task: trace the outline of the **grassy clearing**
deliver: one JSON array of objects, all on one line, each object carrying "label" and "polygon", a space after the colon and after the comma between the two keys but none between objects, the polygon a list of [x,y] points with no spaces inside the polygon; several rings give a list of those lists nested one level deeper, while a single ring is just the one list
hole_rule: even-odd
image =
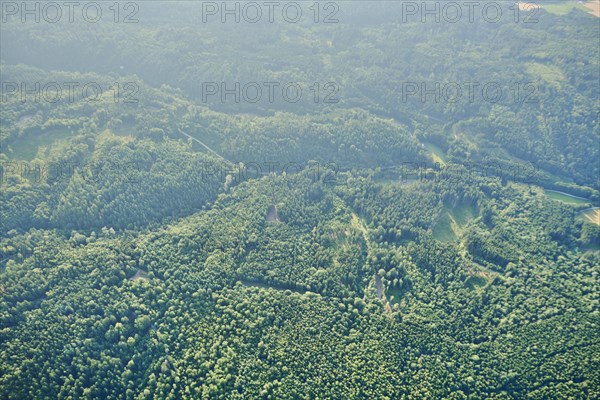
[{"label": "grassy clearing", "polygon": [[557,15],[565,15],[569,13],[574,9],[579,9],[586,12],[590,12],[590,9],[583,4],[581,4],[577,1],[573,0],[565,0],[561,1],[545,2],[540,6],[548,12]]},{"label": "grassy clearing", "polygon": [[460,226],[464,226],[471,220],[477,216],[477,211],[475,207],[471,204],[460,204],[452,209],[453,214],[456,221]]},{"label": "grassy clearing", "polygon": [[560,68],[556,66],[552,65],[546,65],[538,63],[526,63],[527,72],[530,76],[541,79],[556,88],[560,90],[562,84],[566,79],[564,74]]},{"label": "grassy clearing", "polygon": [[8,153],[9,157],[16,160],[29,161],[33,160],[36,156],[40,148],[49,147],[57,141],[63,140],[73,135],[73,132],[64,127],[57,127],[35,134],[25,136],[17,139],[9,145],[12,152]]},{"label": "grassy clearing", "polygon": [[444,212],[434,227],[433,231],[433,235],[435,239],[443,242],[450,242],[456,240],[457,236],[455,232],[456,228],[456,222],[450,214],[449,212]]},{"label": "grassy clearing", "polygon": [[434,144],[430,143],[424,143],[424,146],[429,152],[433,162],[438,163],[442,166],[446,166],[445,152],[438,146]]},{"label": "grassy clearing", "polygon": [[477,216],[477,210],[472,204],[460,204],[452,208],[446,207],[442,215],[434,227],[432,232],[435,239],[444,242],[448,242],[455,241],[460,235],[464,226],[471,220]]},{"label": "grassy clearing", "polygon": [[589,200],[574,196],[562,192],[546,189],[544,189],[545,194],[551,199],[574,205],[582,205],[589,204]]},{"label": "grassy clearing", "polygon": [[473,290],[479,287],[485,286],[487,284],[487,280],[483,277],[482,276],[472,275],[465,281],[465,286],[471,290]]}]

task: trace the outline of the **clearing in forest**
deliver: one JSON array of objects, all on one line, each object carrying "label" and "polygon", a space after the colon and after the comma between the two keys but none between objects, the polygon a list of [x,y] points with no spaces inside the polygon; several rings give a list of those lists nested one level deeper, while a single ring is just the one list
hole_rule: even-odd
[{"label": "clearing in forest", "polygon": [[66,139],[75,134],[73,133],[75,132],[67,127],[55,127],[42,131],[32,132],[18,138],[8,144],[8,145],[12,151],[8,153],[9,157],[16,160],[29,161],[33,160],[38,154],[38,150],[48,148],[58,141]]},{"label": "clearing in forest", "polygon": [[438,164],[442,167],[446,165],[445,154],[445,152],[438,146],[432,143],[423,143],[424,147],[429,151],[430,155],[431,158],[434,163]]},{"label": "clearing in forest", "polygon": [[597,225],[600,225],[600,208],[597,208],[589,210],[583,212],[582,215],[584,219]]},{"label": "clearing in forest", "polygon": [[435,239],[444,242],[450,242],[455,240],[459,237],[463,227],[471,220],[477,216],[477,210],[475,206],[471,204],[459,204],[453,207],[445,207],[445,208],[440,217],[434,226],[432,232]]},{"label": "clearing in forest", "polygon": [[148,281],[149,279],[148,274],[147,272],[140,269],[138,269],[133,277],[130,278],[130,280],[134,281],[141,280]]},{"label": "clearing in forest", "polygon": [[277,206],[274,204],[270,206],[268,210],[266,220],[267,218],[267,222],[274,223],[276,223],[281,222],[279,218],[278,213]]},{"label": "clearing in forest", "polygon": [[545,194],[551,199],[559,201],[570,204],[577,205],[587,204],[591,203],[587,199],[569,194],[564,192],[553,190],[548,189],[544,189]]},{"label": "clearing in forest", "polygon": [[589,1],[583,5],[590,10],[589,13],[597,17],[600,17],[600,0],[597,0],[593,1]]}]

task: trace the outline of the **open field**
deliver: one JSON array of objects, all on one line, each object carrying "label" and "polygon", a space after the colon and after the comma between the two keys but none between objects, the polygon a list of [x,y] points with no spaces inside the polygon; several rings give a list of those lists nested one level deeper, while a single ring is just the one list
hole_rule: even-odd
[{"label": "open field", "polygon": [[65,139],[74,134],[66,128],[62,127],[58,128],[54,128],[35,134],[31,134],[20,138],[6,146],[3,145],[3,151],[7,146],[13,151],[8,153],[9,157],[17,160],[30,161],[34,159],[38,152],[39,148],[50,146],[56,141]]},{"label": "open field", "polygon": [[477,210],[472,204],[459,204],[454,207],[447,207],[433,229],[433,235],[435,239],[445,242],[450,242],[456,240],[461,233],[461,229],[470,221],[477,216]]},{"label": "open field", "polygon": [[456,222],[452,216],[449,212],[444,212],[436,224],[433,230],[433,234],[434,238],[440,241],[445,242],[450,242],[456,240],[457,237],[455,232],[456,228]]},{"label": "open field", "polygon": [[442,166],[446,166],[445,152],[438,146],[434,144],[430,143],[424,143],[424,146],[429,152],[433,162],[436,163],[440,164]]},{"label": "open field", "polygon": [[554,190],[544,189],[545,194],[551,199],[571,204],[578,205],[589,204],[588,200],[583,198],[567,194],[567,193],[556,191]]}]

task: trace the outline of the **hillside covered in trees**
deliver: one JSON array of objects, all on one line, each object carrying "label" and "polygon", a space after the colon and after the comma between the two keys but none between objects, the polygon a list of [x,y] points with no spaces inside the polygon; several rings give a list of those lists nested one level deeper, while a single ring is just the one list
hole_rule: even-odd
[{"label": "hillside covered in trees", "polygon": [[[501,10],[496,21],[476,13],[474,19],[424,16],[418,2],[387,2],[299,2],[302,18],[292,23],[279,9],[273,18],[248,23],[249,14],[222,16],[221,3],[163,2],[99,3],[103,17],[94,23],[77,9],[71,22],[65,8],[59,20],[38,2],[40,21],[23,11],[19,2],[2,3],[0,141],[0,397],[8,399],[538,399],[600,397],[600,135],[598,113],[600,82],[599,19],[574,2],[556,1],[534,11],[505,2],[488,2]],[[232,9],[248,10],[248,3],[229,2]]]}]

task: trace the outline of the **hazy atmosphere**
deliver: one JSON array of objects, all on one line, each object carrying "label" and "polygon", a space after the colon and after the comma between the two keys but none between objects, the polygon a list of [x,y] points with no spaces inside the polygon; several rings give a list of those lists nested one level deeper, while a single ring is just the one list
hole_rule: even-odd
[{"label": "hazy atmosphere", "polygon": [[0,399],[599,399],[600,389],[600,0],[476,1],[61,1],[0,1]]}]

